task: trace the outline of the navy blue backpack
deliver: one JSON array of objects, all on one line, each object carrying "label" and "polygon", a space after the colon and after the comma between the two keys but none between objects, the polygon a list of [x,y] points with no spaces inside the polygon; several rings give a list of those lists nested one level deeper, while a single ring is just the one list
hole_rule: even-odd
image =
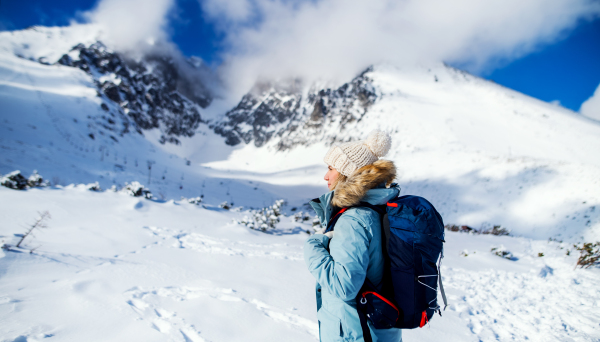
[{"label": "navy blue backpack", "polygon": [[[444,229],[442,218],[433,206],[422,197],[408,195],[395,198],[385,205],[377,206],[362,202],[354,207],[367,207],[380,213],[382,225],[382,246],[384,258],[384,275],[382,288],[378,291],[367,279],[357,297],[357,307],[366,342],[372,341],[366,321],[370,320],[375,328],[380,329],[395,328],[410,329],[423,326],[431,320],[436,310],[441,316],[441,309],[437,302],[437,290],[439,285],[445,307],[447,302],[442,284],[439,266],[443,257]],[[347,208],[342,208],[334,218],[329,222],[327,231],[333,230],[335,223]]]}]

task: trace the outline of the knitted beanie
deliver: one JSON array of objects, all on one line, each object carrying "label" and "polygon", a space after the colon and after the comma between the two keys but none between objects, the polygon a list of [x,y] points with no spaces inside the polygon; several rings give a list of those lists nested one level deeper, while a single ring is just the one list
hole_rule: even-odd
[{"label": "knitted beanie", "polygon": [[391,146],[391,137],[386,133],[379,130],[374,130],[369,135],[366,141],[350,142],[339,145],[332,146],[324,157],[324,162],[333,167],[340,173],[348,177],[352,175],[357,170],[376,161],[387,154]]}]

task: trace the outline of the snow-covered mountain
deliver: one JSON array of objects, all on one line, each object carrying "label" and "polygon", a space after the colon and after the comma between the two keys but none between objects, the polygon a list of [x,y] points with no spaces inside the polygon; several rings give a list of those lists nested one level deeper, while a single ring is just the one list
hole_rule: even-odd
[{"label": "snow-covered mountain", "polygon": [[[137,132],[143,135],[142,130],[155,129],[161,129],[161,142],[179,143],[178,136],[193,136],[201,121],[199,107],[207,107],[211,100],[210,95],[201,82],[191,84],[190,79],[180,76],[180,67],[176,67],[172,59],[160,55],[152,56],[146,56],[142,62],[127,61],[117,53],[110,52],[100,41],[87,47],[80,44],[59,59],[57,63],[67,66],[80,68],[92,76],[98,89],[98,95],[110,100],[121,108],[117,112],[121,114],[125,114],[125,118],[130,118]],[[113,116],[108,103],[102,103],[101,108]],[[128,124],[121,133],[128,133]],[[191,63],[187,69],[193,70]]]},{"label": "snow-covered mountain", "polygon": [[[161,142],[179,143],[178,136],[193,136],[201,121],[200,111],[211,103],[212,95],[205,83],[209,81],[209,73],[206,67],[191,60],[183,60],[173,53],[163,52],[158,47],[136,59],[109,49],[100,41],[87,45],[69,37],[64,28],[53,28],[33,27],[29,30],[13,33],[5,33],[4,50],[10,54],[11,49],[17,57],[33,60],[45,65],[62,65],[81,69],[90,76],[102,101],[100,107],[107,113],[97,120],[97,124],[107,130],[122,135],[132,130],[142,134],[142,130],[157,129],[161,131]],[[63,41],[71,41],[75,45],[66,49],[61,45],[50,57],[42,53],[47,51],[31,45],[30,41],[42,38],[50,45],[56,40]],[[101,34],[87,25],[84,37],[75,36],[84,41],[90,41]],[[62,50],[63,54],[57,61],[55,56]],[[115,123],[115,117],[119,117],[120,124]],[[94,139],[94,132],[89,132],[89,136]]]},{"label": "snow-covered mountain", "polygon": [[[572,244],[600,240],[600,124],[563,108],[540,101],[444,65],[410,66],[374,65],[342,85],[325,80],[309,84],[301,79],[259,82],[237,103],[218,113],[214,75],[197,59],[184,59],[176,54],[148,53],[136,56],[110,49],[96,25],[75,25],[63,28],[38,27],[22,31],[0,32],[0,175],[19,169],[26,177],[36,169],[52,186],[19,191],[0,186],[0,243],[14,246],[0,253],[0,335],[3,341],[79,340],[94,341],[302,341],[318,339],[312,279],[302,261],[302,243],[312,228],[312,214],[304,204],[325,191],[323,155],[332,143],[361,139],[376,127],[393,135],[393,145],[388,157],[398,165],[401,193],[425,196],[437,207],[447,225],[466,225],[482,231],[497,225],[510,231],[512,236],[476,235],[448,231],[442,273],[450,301],[449,309],[426,328],[405,332],[405,340],[436,341],[599,340],[595,317],[600,285],[599,269],[573,269],[579,255]],[[25,240],[24,248],[14,248],[26,228],[46,209],[51,215],[46,228]],[[135,189],[116,190],[136,180],[152,190],[153,199],[129,196]],[[270,207],[278,198],[287,200],[281,208]],[[268,221],[277,228],[253,230]],[[99,182],[98,186],[69,185]]]},{"label": "snow-covered mountain", "polygon": [[284,170],[321,162],[323,147],[337,141],[355,140],[366,136],[371,129],[378,128],[391,132],[395,142],[388,157],[397,163],[400,173],[399,181],[406,193],[416,193],[432,199],[447,221],[476,226],[502,225],[527,236],[566,239],[598,239],[600,230],[598,213],[600,168],[600,124],[566,109],[543,102],[441,64],[428,67],[396,67],[388,65],[376,65],[342,87],[315,91],[314,87],[277,89],[271,86],[255,89],[246,95],[238,107],[226,114],[216,130],[226,136],[230,144],[243,141],[227,160],[206,164],[220,169]]},{"label": "snow-covered mountain", "polygon": [[600,239],[600,216],[595,209],[600,203],[600,124],[566,109],[537,100],[444,65],[402,67],[375,65],[341,86],[326,82],[307,84],[299,79],[282,82],[260,82],[235,107],[211,120],[202,121],[202,111],[212,102],[209,72],[192,64],[152,55],[135,60],[111,50],[98,41],[98,29],[89,25],[66,28],[36,28],[15,32],[2,32],[0,67],[3,133],[0,139],[4,151],[0,166],[1,174],[17,169],[29,172],[35,169],[56,184],[99,181],[104,187],[138,180],[167,198],[207,196],[216,202],[227,200],[244,205],[253,203],[244,190],[251,187],[268,194],[271,202],[280,197],[299,205],[319,191],[324,150],[333,143],[359,139],[376,127],[391,132],[395,141],[388,157],[398,163],[403,191],[427,196],[449,222],[479,227],[501,225],[527,236],[566,239]]},{"label": "snow-covered mountain", "polygon": [[[96,26],[78,25],[73,27],[57,28],[36,27],[22,31],[0,33],[0,60],[2,133],[0,139],[3,151],[0,166],[2,175],[17,169],[27,174],[36,169],[54,185],[98,181],[104,189],[114,185],[121,186],[126,182],[139,181],[152,188],[157,198],[170,198],[206,196],[207,200],[218,202],[227,201],[249,206],[264,205],[263,201],[257,204],[245,189],[252,189],[263,196],[268,193],[269,203],[276,199],[276,191],[268,184],[256,184],[249,180],[237,181],[198,164],[227,156],[230,150],[208,127],[202,119],[202,109],[210,104],[212,95],[203,82],[212,83],[211,76],[197,59],[183,61],[154,54],[135,60],[106,48],[98,39],[101,35]],[[234,196],[236,190],[246,195]]]}]

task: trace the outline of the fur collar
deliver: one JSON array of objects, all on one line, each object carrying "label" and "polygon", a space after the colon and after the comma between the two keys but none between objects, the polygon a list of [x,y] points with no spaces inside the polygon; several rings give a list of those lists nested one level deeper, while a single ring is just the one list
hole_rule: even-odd
[{"label": "fur collar", "polygon": [[387,188],[396,177],[396,168],[393,162],[388,160],[379,160],[371,164],[360,168],[343,182],[339,182],[336,187],[334,192],[334,196],[331,202],[332,205],[339,208],[352,206],[358,204],[362,198],[366,195],[367,191],[385,182]]}]

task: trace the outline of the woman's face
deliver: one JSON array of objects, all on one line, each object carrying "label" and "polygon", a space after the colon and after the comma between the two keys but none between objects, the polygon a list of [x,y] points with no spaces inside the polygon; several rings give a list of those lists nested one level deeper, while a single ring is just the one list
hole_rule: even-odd
[{"label": "woman's face", "polygon": [[337,179],[339,176],[339,174],[337,170],[331,166],[328,166],[328,170],[326,174],[325,175],[324,180],[328,182],[327,183],[329,190],[333,190],[334,185],[335,186]]}]

